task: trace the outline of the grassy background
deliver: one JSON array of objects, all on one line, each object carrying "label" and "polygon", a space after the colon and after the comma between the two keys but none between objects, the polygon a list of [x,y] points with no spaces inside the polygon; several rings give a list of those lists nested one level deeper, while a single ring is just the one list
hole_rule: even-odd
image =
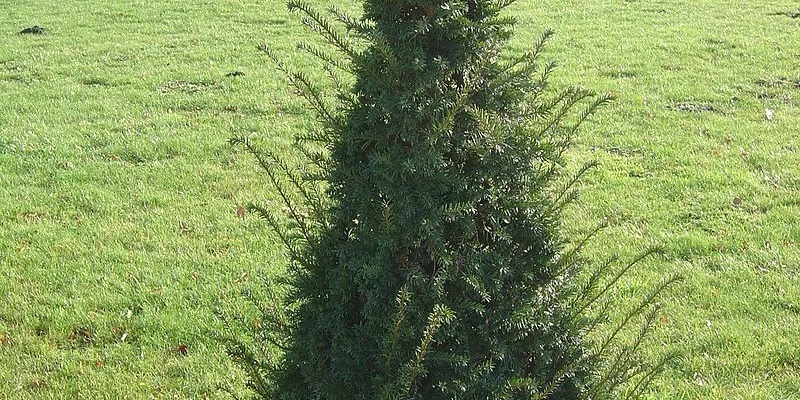
[{"label": "grassy background", "polygon": [[[0,398],[217,398],[222,384],[241,388],[241,378],[212,337],[221,328],[212,311],[237,303],[237,292],[280,266],[280,251],[260,220],[237,216],[237,205],[271,196],[250,159],[227,146],[227,137],[254,132],[269,146],[284,147],[293,132],[308,128],[309,115],[255,46],[267,41],[289,62],[306,69],[291,45],[307,35],[279,1],[209,0],[155,2],[123,0],[0,1],[0,222]],[[670,271],[680,271],[686,278],[668,300],[648,356],[670,347],[684,353],[656,383],[653,399],[800,399],[800,82],[800,19],[778,14],[800,10],[797,1],[561,1],[522,1],[512,9],[521,22],[511,49],[522,50],[547,26],[558,30],[548,54],[562,63],[555,84],[577,84],[615,93],[620,99],[590,122],[571,156],[574,166],[593,158],[603,165],[583,182],[582,200],[568,215],[567,230],[577,235],[605,218],[611,225],[590,247],[586,255],[601,260],[616,252],[627,258],[651,244],[664,244],[667,255],[634,271],[619,294],[624,302]],[[44,25],[46,35],[17,35],[21,28]]]}]

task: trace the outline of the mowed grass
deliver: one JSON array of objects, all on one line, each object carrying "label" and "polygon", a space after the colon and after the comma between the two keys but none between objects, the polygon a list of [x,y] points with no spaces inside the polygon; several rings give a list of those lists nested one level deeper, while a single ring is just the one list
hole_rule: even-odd
[{"label": "mowed grass", "polygon": [[[238,217],[236,206],[272,197],[251,159],[226,144],[231,135],[256,134],[265,146],[285,149],[293,134],[313,126],[312,118],[255,46],[268,42],[289,63],[314,73],[304,57],[296,57],[293,44],[309,35],[279,1],[202,0],[161,2],[84,0],[23,2],[0,0],[0,398],[224,398],[219,386],[241,390],[242,379],[214,337],[223,329],[213,311],[236,308],[240,292],[281,269],[281,250],[263,223],[251,216]],[[602,164],[582,182],[582,199],[569,213],[565,228],[576,237],[604,219],[611,225],[591,244],[585,255],[598,261],[619,253],[625,260],[654,243],[666,247],[665,255],[633,271],[618,294],[622,308],[667,274],[676,271],[685,277],[667,299],[646,358],[672,348],[682,354],[654,384],[652,399],[800,399],[800,28],[800,19],[790,17],[800,6],[795,1],[584,1],[519,2],[511,10],[521,21],[511,49],[522,51],[546,27],[558,31],[546,54],[561,63],[554,85],[576,84],[615,94],[619,99],[589,122],[570,156],[573,168],[593,158]],[[18,30],[35,25],[44,26],[45,35],[17,35]]]}]

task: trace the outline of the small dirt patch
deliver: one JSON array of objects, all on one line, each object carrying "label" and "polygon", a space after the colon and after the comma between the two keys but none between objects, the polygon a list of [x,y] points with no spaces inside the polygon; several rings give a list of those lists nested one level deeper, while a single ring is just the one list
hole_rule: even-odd
[{"label": "small dirt patch", "polygon": [[800,18],[800,10],[796,10],[798,11],[780,12],[776,12],[769,15],[776,16],[785,16],[793,19],[797,19]]},{"label": "small dirt patch", "polygon": [[613,147],[609,147],[604,149],[607,153],[618,156],[627,158],[631,157],[635,155],[639,155],[643,154],[643,150],[633,148]]},{"label": "small dirt patch", "polygon": [[35,25],[36,26],[29,27],[24,29],[19,32],[19,34],[26,34],[41,35],[45,33],[45,28]]},{"label": "small dirt patch", "polygon": [[773,88],[777,87],[790,88],[800,89],[800,79],[796,80],[792,80],[785,77],[781,77],[776,79],[760,79],[755,83],[760,86]]},{"label": "small dirt patch", "polygon": [[99,87],[106,87],[115,86],[105,78],[94,77],[93,77],[85,79],[81,81],[81,83],[86,86]]},{"label": "small dirt patch", "polygon": [[710,37],[702,38],[700,41],[710,47],[724,49],[728,50],[732,50],[737,48],[736,44],[732,43],[722,39]]},{"label": "small dirt patch", "polygon": [[0,69],[11,71],[18,71],[22,69],[20,65],[18,64],[13,60],[0,60]]},{"label": "small dirt patch", "polygon": [[724,112],[713,105],[709,103],[703,102],[696,102],[688,101],[686,102],[677,102],[669,106],[669,109],[675,111],[698,113],[712,112],[713,113],[722,113]]},{"label": "small dirt patch", "polygon": [[95,333],[92,327],[82,326],[73,329],[70,335],[70,339],[76,343],[80,345],[88,346],[92,344],[95,340]]},{"label": "small dirt patch", "polygon": [[633,71],[617,70],[619,71],[609,71],[604,73],[603,75],[607,76],[613,79],[633,79],[637,77],[637,73]]},{"label": "small dirt patch", "polygon": [[792,96],[787,93],[773,93],[765,91],[757,94],[756,97],[759,100],[775,100],[780,101],[784,103],[788,103],[792,101]]},{"label": "small dirt patch", "polygon": [[178,92],[187,93],[196,93],[217,88],[217,84],[213,82],[195,82],[178,80],[168,82],[159,87],[157,91],[162,94]]}]

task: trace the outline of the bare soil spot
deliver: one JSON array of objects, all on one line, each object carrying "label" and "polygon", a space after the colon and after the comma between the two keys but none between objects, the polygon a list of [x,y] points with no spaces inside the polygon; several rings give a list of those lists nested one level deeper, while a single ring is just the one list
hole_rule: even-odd
[{"label": "bare soil spot", "polygon": [[731,50],[738,48],[736,45],[725,40],[711,37],[701,39],[701,42],[709,46],[710,47],[714,47],[722,49]]},{"label": "bare soil spot", "polygon": [[796,19],[800,18],[800,10],[795,10],[797,11],[779,12],[775,12],[768,15],[777,16],[784,16],[788,17],[792,19]]},{"label": "bare soil spot", "polygon": [[81,83],[86,86],[99,87],[107,87],[116,86],[105,78],[94,77],[91,77],[91,78],[84,79]]},{"label": "bare soil spot", "polygon": [[604,75],[609,77],[613,79],[633,79],[637,77],[637,73],[633,71],[618,70],[616,71],[612,71],[604,73]]},{"label": "bare soil spot", "polygon": [[677,102],[669,106],[669,110],[694,113],[704,113],[708,112],[717,113],[724,113],[724,112],[710,103],[702,102],[684,101],[686,102]]},{"label": "bare soil spot", "polygon": [[19,34],[26,34],[41,35],[45,33],[45,28],[35,25],[36,26],[29,27],[24,29],[19,32]]},{"label": "bare soil spot", "polygon": [[196,93],[211,90],[217,88],[217,84],[213,82],[209,82],[195,81],[196,82],[177,80],[175,81],[171,81],[164,84],[157,89],[159,93],[163,94],[179,92],[186,93]]},{"label": "bare soil spot", "polygon": [[760,79],[755,83],[760,86],[774,88],[780,87],[785,88],[789,88],[800,89],[800,79],[794,80],[785,77],[781,77],[776,79]]},{"label": "bare soil spot", "polygon": [[87,346],[93,344],[95,340],[95,333],[93,328],[86,326],[83,326],[74,328],[70,335],[70,339],[77,344]]}]

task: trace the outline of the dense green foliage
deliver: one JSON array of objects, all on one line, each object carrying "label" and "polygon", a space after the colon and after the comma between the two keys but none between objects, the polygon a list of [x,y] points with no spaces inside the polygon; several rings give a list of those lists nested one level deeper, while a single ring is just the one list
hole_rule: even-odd
[{"label": "dense green foliage", "polygon": [[[274,196],[251,157],[223,142],[227,137],[253,131],[252,142],[284,157],[292,135],[308,130],[314,119],[254,44],[268,42],[279,59],[318,81],[315,67],[294,49],[295,40],[315,40],[285,8],[284,0],[132,1],[4,1],[0,17],[0,127],[0,399],[113,398],[227,399],[215,389],[223,381],[241,398],[245,379],[214,339],[221,326],[212,313],[219,304],[234,310],[242,288],[261,289],[260,275],[282,275],[281,245],[256,215],[237,216],[237,205]],[[652,361],[662,349],[681,349],[684,355],[654,380],[647,399],[790,399],[800,392],[800,274],[800,146],[800,96],[799,77],[800,21],[785,15],[798,9],[797,1],[729,2],[718,0],[679,2],[585,0],[581,1],[519,1],[504,12],[519,19],[506,51],[508,58],[527,50],[547,26],[558,32],[546,47],[546,58],[560,61],[549,82],[554,89],[573,83],[613,92],[618,98],[589,119],[565,157],[568,171],[591,159],[601,164],[577,183],[581,199],[565,210],[562,231],[568,238],[579,238],[604,219],[609,225],[583,248],[583,256],[598,261],[617,253],[627,261],[650,243],[663,243],[665,252],[621,278],[614,295],[623,305],[670,270],[679,269],[686,278],[659,313],[652,337],[643,346],[641,356]],[[36,25],[47,28],[44,35],[18,35],[18,31]],[[358,2],[336,2],[357,13]],[[775,113],[771,122],[764,117],[766,107]],[[332,2],[309,0],[321,8]],[[622,332],[627,341],[636,331]]]},{"label": "dense green foliage", "polygon": [[[304,2],[290,2],[289,7],[304,14],[304,23],[322,35],[340,54],[306,44],[300,46],[319,58],[337,87],[329,98],[308,77],[277,62],[299,94],[316,110],[322,129],[299,137],[297,148],[311,166],[297,172],[288,160],[260,151],[245,138],[236,140],[257,156],[282,199],[281,210],[255,206],[284,241],[291,259],[290,292],[283,307],[267,307],[262,338],[284,351],[277,361],[262,362],[243,345],[231,345],[231,354],[249,368],[254,388],[265,397],[292,399],[506,399],[603,397],[636,373],[641,383],[652,377],[644,370],[637,370],[630,349],[622,350],[608,366],[603,363],[614,335],[590,350],[584,338],[594,325],[584,313],[603,291],[595,295],[601,269],[581,288],[575,279],[582,265],[576,250],[567,251],[558,231],[560,213],[573,197],[570,182],[556,190],[563,155],[584,119],[610,98],[579,89],[549,90],[547,81],[554,65],[537,59],[551,32],[546,32],[529,51],[514,59],[501,56],[515,20],[499,13],[514,1],[365,1],[363,19],[355,19],[334,8],[330,10],[351,35],[340,31]],[[653,299],[649,297],[631,315],[640,314]],[[645,385],[633,386],[629,394],[636,394]],[[356,77],[351,86],[340,75]],[[649,313],[646,328],[656,314]]]}]

